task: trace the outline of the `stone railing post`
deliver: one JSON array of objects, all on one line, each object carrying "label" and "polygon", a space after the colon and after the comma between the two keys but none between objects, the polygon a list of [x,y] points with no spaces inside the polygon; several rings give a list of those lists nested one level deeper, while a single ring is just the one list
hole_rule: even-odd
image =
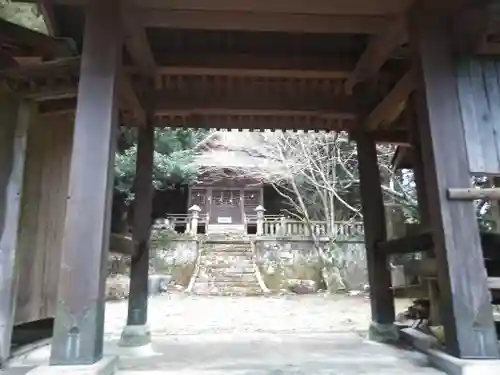
[{"label": "stone railing post", "polygon": [[259,205],[259,206],[255,208],[255,210],[257,214],[257,235],[263,235],[264,233],[264,214],[265,210],[263,206],[261,205]]},{"label": "stone railing post", "polygon": [[195,235],[197,234],[198,226],[199,214],[201,210],[199,206],[195,205],[193,205],[189,210],[189,211],[191,214],[191,223],[190,227],[191,231],[190,230],[191,234]]}]

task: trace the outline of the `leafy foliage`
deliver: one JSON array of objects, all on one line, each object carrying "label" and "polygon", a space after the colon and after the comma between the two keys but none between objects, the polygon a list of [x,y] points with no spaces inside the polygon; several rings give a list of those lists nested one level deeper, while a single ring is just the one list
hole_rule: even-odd
[{"label": "leafy foliage", "polygon": [[[194,150],[195,146],[207,136],[207,131],[202,130],[180,129],[165,128],[155,130],[155,145],[153,179],[154,187],[158,190],[162,190],[167,189],[177,184],[191,184],[197,179],[197,169],[193,166]],[[128,200],[133,199],[133,187],[136,170],[137,146],[136,141],[137,137],[134,131],[128,130],[124,130],[121,135],[119,144],[120,146],[116,156],[115,169],[115,185],[116,189],[128,195]]]}]

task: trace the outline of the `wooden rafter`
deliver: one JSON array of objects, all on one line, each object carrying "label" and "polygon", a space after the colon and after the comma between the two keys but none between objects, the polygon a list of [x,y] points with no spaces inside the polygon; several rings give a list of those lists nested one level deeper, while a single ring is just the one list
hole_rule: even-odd
[{"label": "wooden rafter", "polygon": [[369,115],[366,121],[366,127],[372,130],[377,128],[382,123],[391,123],[399,116],[404,108],[404,105],[409,96],[413,91],[415,87],[415,76],[416,74],[415,69],[410,69],[394,87],[390,92]]},{"label": "wooden rafter", "polygon": [[352,93],[354,86],[358,83],[364,81],[377,73],[383,65],[390,57],[396,48],[404,44],[408,38],[406,14],[401,14],[394,21],[390,23],[386,29],[372,40],[361,57],[352,73],[345,84],[346,93]]}]

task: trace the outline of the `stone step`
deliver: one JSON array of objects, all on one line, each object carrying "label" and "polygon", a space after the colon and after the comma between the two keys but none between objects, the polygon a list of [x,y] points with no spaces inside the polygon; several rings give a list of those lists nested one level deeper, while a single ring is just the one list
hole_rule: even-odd
[{"label": "stone step", "polygon": [[206,276],[206,275],[198,277],[197,282],[202,283],[216,284],[221,283],[235,283],[244,285],[249,284],[258,283],[254,274],[247,274],[246,275],[224,276],[219,275],[213,276]]},{"label": "stone step", "polygon": [[240,251],[236,249],[232,249],[231,251],[221,251],[217,250],[209,251],[202,252],[202,256],[208,256],[206,255],[225,257],[233,256],[237,256],[252,257],[253,253],[250,251]]},{"label": "stone step", "polygon": [[231,252],[245,252],[252,253],[251,247],[242,245],[243,246],[207,246],[203,247],[203,250],[207,252],[218,252],[222,253]]},{"label": "stone step", "polygon": [[241,257],[233,257],[229,258],[219,257],[202,257],[200,260],[201,264],[241,264],[252,264],[252,260],[251,258]]},{"label": "stone step", "polygon": [[221,262],[217,263],[213,262],[202,262],[200,263],[203,268],[216,268],[237,269],[253,269],[253,263],[250,259],[245,261],[233,262],[225,262],[227,263]]},{"label": "stone step", "polygon": [[263,292],[259,285],[247,285],[243,286],[227,285],[219,285],[195,284],[192,293],[200,295],[259,295],[263,294]]}]

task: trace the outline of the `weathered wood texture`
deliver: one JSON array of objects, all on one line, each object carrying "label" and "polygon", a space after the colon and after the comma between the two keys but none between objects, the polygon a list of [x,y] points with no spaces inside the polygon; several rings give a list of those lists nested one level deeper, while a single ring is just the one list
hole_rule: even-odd
[{"label": "weathered wood texture", "polygon": [[91,0],[87,4],[86,21],[78,96],[69,182],[69,190],[64,231],[58,298],[50,364],[55,365],[77,365],[92,364],[102,359],[104,324],[104,291],[111,219],[111,208],[113,181],[113,168],[117,126],[117,84],[123,44],[118,0],[103,1]]},{"label": "weathered wood texture", "polygon": [[152,221],[151,217],[154,191],[153,186],[154,129],[151,123],[139,130],[137,153],[136,176],[134,189],[135,193],[133,238],[137,245],[131,261],[131,270],[130,293],[128,309],[127,325],[145,325],[147,322],[148,300],[148,284],[150,240]]},{"label": "weathered wood texture", "polygon": [[18,267],[16,267],[16,255],[18,248],[18,235],[21,200],[26,150],[26,144],[29,116],[29,107],[9,97],[0,97],[0,104],[0,238],[0,366],[8,358],[10,351],[12,330],[14,322],[17,282],[18,278]]},{"label": "weathered wood texture", "polygon": [[461,124],[464,130],[470,172],[500,175],[500,59],[488,58],[461,58],[457,63],[458,89],[462,119]]},{"label": "weathered wood texture", "polygon": [[391,275],[386,254],[377,251],[377,243],[381,242],[386,240],[385,212],[377,159],[376,145],[369,133],[359,131],[356,136],[359,165],[360,184],[362,207],[365,229],[365,237],[366,255],[370,288],[372,319],[375,323],[392,324],[395,318],[394,300],[391,288]]},{"label": "weathered wood texture", "polygon": [[425,178],[430,211],[430,222],[435,244],[435,252],[438,265],[438,279],[442,303],[442,314],[448,352],[460,358],[497,358],[499,354],[486,276],[473,202],[450,201],[446,200],[446,189],[450,187],[467,188],[471,183],[468,165],[464,131],[460,126],[460,109],[457,91],[457,81],[455,73],[455,63],[451,49],[450,25],[449,20],[421,8],[417,4],[410,13],[410,39],[419,78],[422,83],[418,85],[418,110],[419,130],[424,160]]},{"label": "weathered wood texture", "polygon": [[69,168],[71,156],[73,129],[73,119],[68,116],[57,116],[53,117],[34,118],[28,134],[27,151],[20,223],[18,261],[21,276],[17,296],[16,325],[55,316],[60,263],[68,187]]}]

